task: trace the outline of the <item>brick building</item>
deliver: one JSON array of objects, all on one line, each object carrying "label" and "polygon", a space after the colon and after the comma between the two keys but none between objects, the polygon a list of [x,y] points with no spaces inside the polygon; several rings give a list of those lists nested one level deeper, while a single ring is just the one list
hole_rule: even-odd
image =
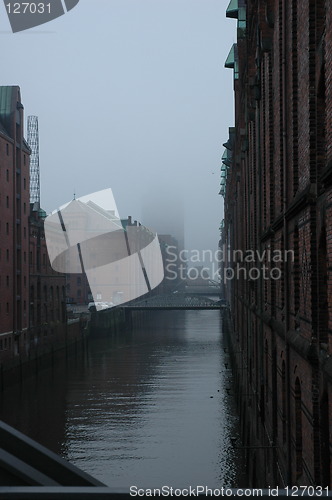
[{"label": "brick building", "polygon": [[231,339],[236,377],[235,389],[240,407],[243,440],[251,485],[331,485],[332,343],[332,30],[332,2],[324,0],[231,0],[226,15],[237,20],[237,43],[233,45],[225,65],[234,70],[235,114],[235,128],[231,130],[223,160],[221,193],[225,200],[225,217],[220,245],[225,249],[224,276],[227,297],[230,304]]},{"label": "brick building", "polygon": [[43,345],[48,345],[62,341],[65,334],[65,327],[67,319],[66,314],[66,276],[53,270],[50,264],[46,244],[44,229],[44,221],[46,214],[43,210],[39,208],[39,203],[31,204],[30,224],[29,225],[30,232],[29,253],[29,340],[25,343],[27,351],[37,348]]},{"label": "brick building", "polygon": [[39,204],[30,205],[30,149],[24,138],[24,118],[19,86],[0,86],[0,367],[6,369],[26,360],[43,345],[49,345],[62,341],[66,331],[65,286],[65,276],[53,271],[49,263],[44,234],[44,224],[45,212],[39,208]]},{"label": "brick building", "polygon": [[20,89],[16,86],[1,86],[0,91],[0,234],[0,355],[2,360],[20,352],[22,334],[26,334],[29,325],[28,311],[29,305],[29,231],[28,227],[29,209],[29,158],[30,150],[23,136],[23,106],[21,102]]}]

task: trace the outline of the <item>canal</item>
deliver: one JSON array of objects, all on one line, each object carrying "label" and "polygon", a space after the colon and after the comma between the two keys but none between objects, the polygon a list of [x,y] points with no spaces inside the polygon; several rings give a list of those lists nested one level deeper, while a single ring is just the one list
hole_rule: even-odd
[{"label": "canal", "polygon": [[166,485],[178,488],[199,485],[212,487],[245,485],[240,451],[232,447],[230,437],[239,437],[238,420],[232,398],[224,389],[231,386],[232,378],[224,336],[221,331],[220,311],[186,311],[163,311],[146,313],[145,318],[135,322],[133,327],[117,334],[101,337],[91,336],[86,347],[50,366],[19,386],[3,391],[0,403],[0,418],[43,444],[108,485],[114,487],[159,487]]}]

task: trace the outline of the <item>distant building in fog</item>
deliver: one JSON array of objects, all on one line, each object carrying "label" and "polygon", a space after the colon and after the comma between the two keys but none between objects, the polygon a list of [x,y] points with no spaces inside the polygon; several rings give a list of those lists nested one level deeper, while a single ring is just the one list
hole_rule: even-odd
[{"label": "distant building in fog", "polygon": [[[174,236],[165,234],[158,235],[163,260],[164,270],[164,279],[158,288],[158,291],[162,293],[168,293],[177,290],[181,285],[185,286],[185,281],[181,278],[185,275],[186,265],[182,262],[181,262],[179,254],[180,250],[178,242]],[[181,264],[183,269],[180,268]]]},{"label": "distant building in fog", "polygon": [[179,249],[183,249],[184,247],[185,234],[184,219],[184,207],[183,200],[173,192],[172,193],[165,189],[165,192],[153,192],[146,196],[142,209],[142,222],[145,226],[150,228],[158,234],[171,235],[177,240]]}]

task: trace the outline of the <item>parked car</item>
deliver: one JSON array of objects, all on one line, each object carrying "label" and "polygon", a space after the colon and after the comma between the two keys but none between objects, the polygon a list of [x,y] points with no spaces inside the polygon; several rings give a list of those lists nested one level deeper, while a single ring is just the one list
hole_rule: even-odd
[{"label": "parked car", "polygon": [[95,302],[90,302],[88,305],[88,310],[91,312],[96,311],[98,306],[98,310],[103,310],[108,309],[108,308],[113,306],[114,304],[110,302],[105,302],[97,301]]}]

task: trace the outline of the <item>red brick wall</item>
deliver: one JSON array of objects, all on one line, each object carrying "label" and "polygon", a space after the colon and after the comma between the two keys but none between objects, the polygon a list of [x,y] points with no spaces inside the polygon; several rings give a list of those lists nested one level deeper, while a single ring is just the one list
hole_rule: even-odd
[{"label": "red brick wall", "polygon": [[[233,159],[226,185],[224,242],[233,249],[254,250],[261,254],[264,250],[294,251],[284,262],[264,262],[269,269],[275,267],[280,271],[281,279],[241,279],[228,282],[226,294],[231,306],[232,339],[237,368],[236,377],[239,387],[243,437],[247,447],[249,474],[253,485],[291,484],[316,485],[331,483],[329,442],[331,445],[331,427],[330,421],[332,369],[330,365],[332,322],[332,146],[332,24],[332,3],[324,0],[268,0],[247,0],[247,37],[238,41],[239,79],[235,83],[235,125],[236,135],[233,150]],[[242,263],[248,272],[256,264]],[[253,461],[258,461],[260,473],[253,466]],[[248,148],[243,148],[243,137],[247,138]]]}]

